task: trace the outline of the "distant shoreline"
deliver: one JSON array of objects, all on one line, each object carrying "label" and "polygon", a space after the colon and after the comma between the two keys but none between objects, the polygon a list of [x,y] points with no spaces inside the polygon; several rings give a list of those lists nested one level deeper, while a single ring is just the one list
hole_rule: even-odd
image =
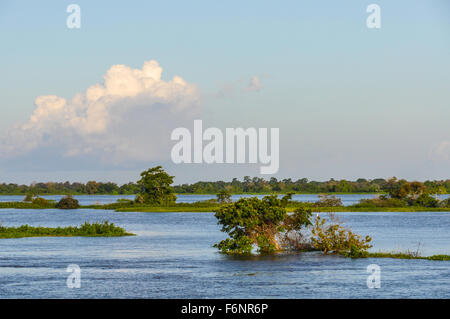
[{"label": "distant shoreline", "polygon": [[[359,192],[319,192],[315,193],[301,192],[293,192],[294,195],[317,195],[321,194],[334,195],[381,195],[387,193],[381,192],[369,192],[365,193]],[[37,194],[40,196],[63,196],[67,195],[78,196],[134,196],[137,194],[126,194],[104,193],[93,194],[75,193],[48,193],[44,194]],[[290,192],[262,192],[258,193],[250,192],[245,192],[243,193],[231,193],[231,195],[269,195],[273,194],[280,195],[285,195]],[[206,195],[215,196],[217,193],[176,193],[177,196],[189,196]],[[22,193],[2,193],[0,196],[25,196],[28,194]],[[445,193],[441,195],[446,195]]]}]

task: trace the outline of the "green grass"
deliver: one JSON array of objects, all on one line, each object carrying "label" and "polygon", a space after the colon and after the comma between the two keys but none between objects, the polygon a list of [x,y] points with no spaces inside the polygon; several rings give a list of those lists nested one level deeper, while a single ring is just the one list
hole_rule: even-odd
[{"label": "green grass", "polygon": [[51,227],[35,227],[27,225],[23,225],[18,227],[8,227],[0,226],[0,239],[13,238],[36,237],[71,237],[75,236],[94,237],[105,237],[128,236],[135,235],[127,232],[122,228],[106,221],[102,223],[90,223],[86,222],[79,227],[75,226],[50,228]]},{"label": "green grass", "polygon": [[435,255],[426,257],[418,255],[414,253],[410,253],[408,252],[404,253],[400,252],[379,252],[375,253],[369,253],[363,258],[384,258],[405,259],[413,259],[430,260],[449,261],[450,259],[450,255]]},{"label": "green grass", "polygon": [[54,202],[48,201],[47,203],[43,204],[37,204],[29,202],[0,202],[0,209],[5,209],[9,208],[18,209],[50,209],[55,208],[56,203]]},{"label": "green grass", "polygon": [[219,207],[218,206],[212,207],[188,207],[190,208],[177,206],[175,207],[158,207],[146,206],[142,206],[140,207],[118,208],[114,211],[121,212],[213,212],[215,208]]},{"label": "green grass", "polygon": [[[127,201],[120,201],[115,203],[100,205],[88,205],[78,207],[85,208],[111,210],[122,212],[212,212],[221,206],[218,203],[213,201],[204,201],[192,203],[178,203],[172,206],[156,206],[141,204],[137,204]],[[439,207],[435,208],[414,206],[398,207],[388,207],[362,206],[358,204],[350,206],[324,207],[317,207],[310,203],[293,202],[295,203],[290,205],[286,208],[290,212],[294,211],[297,207],[303,207],[310,208],[314,212],[436,212],[441,211],[445,212],[450,211],[450,207]],[[10,208],[19,209],[55,209],[56,202],[49,201],[44,204],[39,204],[27,202],[0,202],[0,209]]]},{"label": "green grass", "polygon": [[211,212],[221,205],[214,201],[200,201],[202,202],[188,203],[177,203],[172,206],[157,206],[142,204],[138,204],[131,202],[118,202],[109,204],[101,205],[97,205],[83,206],[80,208],[108,209],[117,211],[122,212]]},{"label": "green grass", "polygon": [[[170,206],[153,206],[151,205],[127,203],[128,202],[101,205],[84,206],[80,208],[110,209],[120,212],[212,212],[218,209],[221,205],[214,201],[200,201],[202,202],[188,203],[180,203]],[[314,212],[425,212],[446,211],[450,211],[450,208],[433,208],[412,206],[404,207],[379,207],[369,206],[365,207],[359,206],[318,207],[314,206],[313,203],[295,202],[287,207],[287,211],[291,212],[300,207],[310,208]]]}]

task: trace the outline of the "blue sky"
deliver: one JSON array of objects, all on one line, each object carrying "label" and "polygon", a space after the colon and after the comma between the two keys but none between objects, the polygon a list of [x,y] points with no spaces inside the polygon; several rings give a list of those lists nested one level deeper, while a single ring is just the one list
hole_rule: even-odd
[{"label": "blue sky", "polygon": [[[205,126],[228,127],[280,127],[280,169],[276,177],[307,178],[321,180],[332,178],[368,178],[396,176],[411,179],[449,179],[450,155],[450,3],[444,0],[422,1],[329,1],[116,1],[2,1],[0,5],[0,37],[2,43],[0,89],[1,108],[0,131],[4,140],[14,124],[28,122],[36,107],[35,99],[40,96],[55,95],[69,100],[92,85],[103,82],[103,76],[114,65],[121,64],[139,70],[145,61],[156,60],[163,70],[162,80],[168,81],[177,75],[198,88],[198,108],[191,116],[203,119]],[[61,154],[60,145],[45,143],[56,131],[45,131],[36,148],[13,156],[4,150],[1,155],[0,182],[23,182],[57,180],[111,180],[121,183],[136,179],[140,170],[161,163],[177,177],[177,182],[191,182],[199,179],[214,180],[258,174],[258,165],[175,165],[163,156],[142,156],[109,162],[97,152],[73,155]],[[381,6],[382,29],[368,29],[366,8],[372,2]],[[81,6],[81,29],[68,29],[66,8],[71,2]],[[257,77],[262,85],[259,90],[245,91],[252,77]],[[164,116],[166,128],[171,129],[182,123],[181,115],[172,121]],[[148,144],[171,143],[163,138],[156,140],[149,134]]]}]

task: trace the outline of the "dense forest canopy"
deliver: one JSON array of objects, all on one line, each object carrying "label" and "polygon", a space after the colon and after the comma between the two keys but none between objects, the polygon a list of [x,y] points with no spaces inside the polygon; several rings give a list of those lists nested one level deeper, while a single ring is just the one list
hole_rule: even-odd
[{"label": "dense forest canopy", "polygon": [[[207,181],[201,181],[191,184],[185,184],[173,186],[175,193],[182,194],[216,194],[224,190],[233,193],[285,193],[289,192],[302,193],[383,193],[388,192],[390,186],[389,181],[381,178],[370,180],[360,178],[355,181],[339,180],[332,179],[328,181],[310,181],[305,178],[296,180],[288,179],[279,180],[273,177],[268,180],[257,177],[251,178],[247,175],[242,181],[235,178],[230,182],[220,181],[211,182]],[[53,194],[88,194],[92,195],[97,194],[136,194],[140,192],[140,187],[137,183],[131,182],[120,186],[112,182],[102,182],[90,181],[86,183],[55,182],[39,183],[33,183],[30,185],[21,185],[9,183],[0,183],[0,194],[6,195],[19,194],[17,195],[26,194],[46,195]],[[428,181],[424,182],[427,192],[431,194],[446,194],[450,193],[450,179],[438,181]]]}]

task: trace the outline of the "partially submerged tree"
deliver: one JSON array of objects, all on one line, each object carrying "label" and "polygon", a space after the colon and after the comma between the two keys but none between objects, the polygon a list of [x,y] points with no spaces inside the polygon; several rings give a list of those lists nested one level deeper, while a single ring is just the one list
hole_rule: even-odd
[{"label": "partially submerged tree", "polygon": [[137,183],[140,189],[139,193],[136,197],[136,202],[154,205],[163,206],[167,206],[175,203],[176,198],[172,185],[174,176],[170,176],[163,170],[162,166],[156,166],[158,167],[151,168],[141,173],[141,179]]},{"label": "partially submerged tree", "polygon": [[292,196],[289,194],[280,199],[275,195],[265,196],[262,200],[256,197],[250,198],[242,198],[235,202],[221,206],[215,211],[215,215],[218,220],[218,224],[222,225],[222,231],[227,233],[230,237],[214,245],[222,252],[228,254],[251,254],[253,249],[256,247],[259,253],[271,253],[281,250],[286,247],[285,243],[303,228],[311,224],[310,220],[311,212],[302,208],[297,209],[294,213],[288,214],[286,210],[286,206]]}]

